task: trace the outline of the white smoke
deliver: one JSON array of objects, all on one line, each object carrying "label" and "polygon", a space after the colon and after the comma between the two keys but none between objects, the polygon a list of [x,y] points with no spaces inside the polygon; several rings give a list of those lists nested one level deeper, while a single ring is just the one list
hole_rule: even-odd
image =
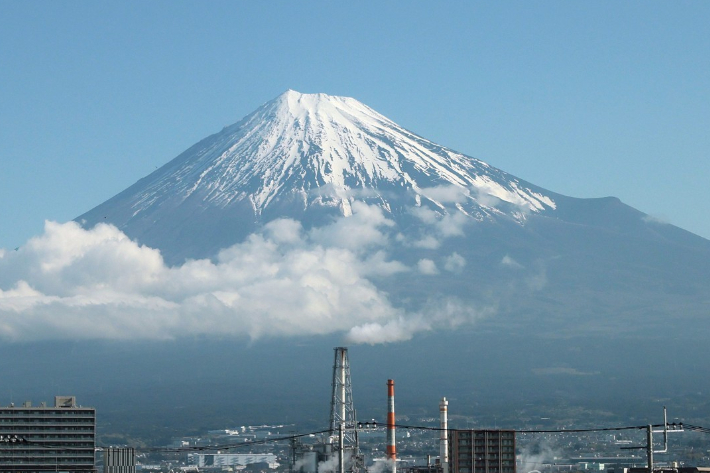
[{"label": "white smoke", "polygon": [[373,464],[367,469],[368,473],[388,473],[394,471],[395,463],[397,461],[387,458],[385,459],[379,459],[375,460]]},{"label": "white smoke", "polygon": [[533,442],[521,448],[518,460],[518,466],[517,470],[522,473],[528,473],[535,470],[543,470],[543,465],[553,463],[556,458],[560,457],[562,453],[559,448],[554,447],[548,438],[543,439]]},{"label": "white smoke", "polygon": [[[317,469],[318,473],[336,473],[340,470],[339,467],[339,456],[334,455],[326,460],[318,463]],[[347,470],[351,463],[351,457],[346,455],[344,458],[344,468]]]}]

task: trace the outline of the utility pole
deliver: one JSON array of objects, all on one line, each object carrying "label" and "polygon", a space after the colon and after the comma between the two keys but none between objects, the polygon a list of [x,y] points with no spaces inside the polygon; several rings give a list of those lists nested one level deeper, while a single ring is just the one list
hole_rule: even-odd
[{"label": "utility pole", "polygon": [[648,472],[653,473],[654,469],[654,460],[653,453],[654,455],[653,444],[653,429],[651,423],[647,427],[647,456]]},{"label": "utility pole", "polygon": [[[667,420],[667,411],[664,405],[664,421],[662,430],[654,430],[652,424],[647,424],[646,431],[647,437],[645,446],[623,447],[621,449],[626,450],[645,449],[647,453],[647,463],[648,473],[654,473],[654,453],[666,453],[668,450],[668,433],[675,432],[683,432],[682,424],[679,425],[673,424],[670,429]],[[653,433],[663,433],[663,438],[664,448],[660,450],[654,450],[653,443]]]}]

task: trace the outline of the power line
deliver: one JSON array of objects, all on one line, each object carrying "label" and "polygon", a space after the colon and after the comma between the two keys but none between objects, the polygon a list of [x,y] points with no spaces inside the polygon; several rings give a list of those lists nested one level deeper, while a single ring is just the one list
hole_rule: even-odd
[{"label": "power line", "polygon": [[687,424],[680,424],[688,430],[694,431],[696,432],[710,434],[710,428],[709,428],[698,426]]},{"label": "power line", "polygon": [[[647,429],[647,424],[642,426],[628,426],[599,428],[571,429],[557,429],[537,430],[533,429],[529,430],[524,430],[508,429],[511,430],[515,430],[516,433],[577,433],[592,432],[615,431],[634,430]],[[440,431],[444,430],[451,431],[459,431],[472,430],[470,429],[455,429],[453,428],[443,429],[436,427],[413,426],[409,425],[398,424],[394,427],[415,430],[421,430]],[[502,430],[500,429],[490,429],[493,430]],[[489,429],[480,429],[484,431]]]},{"label": "power line", "polygon": [[[221,450],[232,450],[257,445],[289,441],[305,437],[329,433],[330,429],[309,432],[242,442],[214,445],[174,447],[133,447],[136,451],[173,453]],[[516,433],[531,434],[549,433],[554,434],[577,433],[609,432],[616,431],[640,430],[647,429],[648,425],[635,426],[603,427],[577,429],[543,429],[515,430]],[[396,428],[413,430],[434,431],[446,430],[451,431],[472,430],[470,429],[442,429],[438,427],[421,426],[401,424],[395,424]],[[710,434],[710,428],[682,423],[673,423],[667,425],[686,429],[695,432]],[[72,450],[71,447],[41,443],[42,447],[54,449]],[[358,424],[359,428],[378,428],[377,422]],[[663,427],[663,424],[657,424],[652,427]],[[97,446],[97,448],[108,448],[108,446]],[[379,426],[385,427],[380,422]],[[35,444],[37,442],[29,442]]]},{"label": "power line", "polygon": [[[230,450],[250,446],[294,440],[299,438],[328,433],[331,430],[327,429],[325,430],[315,431],[306,433],[275,437],[268,438],[264,439],[217,445],[196,446],[174,447],[133,447],[136,451],[149,452],[177,453],[186,452],[210,451],[215,450]],[[108,448],[106,447],[97,447],[100,448]]]}]

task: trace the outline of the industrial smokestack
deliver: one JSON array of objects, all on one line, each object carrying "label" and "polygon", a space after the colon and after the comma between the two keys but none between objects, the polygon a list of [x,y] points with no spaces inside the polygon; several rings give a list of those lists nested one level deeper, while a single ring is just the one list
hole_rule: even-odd
[{"label": "industrial smokestack", "polygon": [[448,402],[444,396],[441,401],[439,406],[440,410],[440,461],[442,468],[442,473],[448,473],[448,468],[449,464],[448,457]]},{"label": "industrial smokestack", "polygon": [[392,472],[396,473],[396,454],[395,431],[395,421],[394,398],[394,381],[390,379],[387,381],[388,391],[388,403],[387,426],[387,443],[386,448],[387,458],[392,461]]}]

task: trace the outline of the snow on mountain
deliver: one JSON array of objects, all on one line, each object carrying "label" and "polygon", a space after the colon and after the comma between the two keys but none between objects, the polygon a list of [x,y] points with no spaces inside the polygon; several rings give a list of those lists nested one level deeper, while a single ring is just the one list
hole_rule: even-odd
[{"label": "snow on mountain", "polygon": [[[566,231],[588,225],[623,233],[705,247],[706,243],[662,225],[650,224],[645,215],[613,198],[577,199],[556,194],[526,182],[481,161],[432,142],[405,129],[355,99],[318,94],[303,94],[289,90],[234,124],[201,141],[137,183],[76,219],[87,229],[101,222],[112,223],[134,241],[160,250],[169,264],[178,264],[188,258],[214,258],[219,251],[241,241],[271,221],[284,217],[294,219],[307,228],[324,226],[339,216],[350,217],[357,201],[376,206],[416,242],[420,248],[434,248],[441,243],[425,232],[413,237],[418,230],[410,225],[438,221],[442,228],[453,221],[456,228],[441,231],[460,234],[461,221],[496,222],[508,228],[505,239],[529,239],[531,235],[514,237],[515,228],[536,232],[534,222],[546,221],[546,225],[569,224]],[[549,243],[559,236],[559,230],[549,231]]]},{"label": "snow on mountain", "polygon": [[[436,144],[408,131],[355,99],[321,94],[303,94],[290,90],[261,107],[237,123],[198,143],[167,164],[110,201],[79,218],[90,225],[106,219],[123,228],[147,226],[160,220],[163,212],[174,212],[178,209],[192,218],[206,209],[226,209],[248,205],[254,220],[260,220],[270,207],[287,204],[306,210],[312,207],[337,208],[342,215],[351,215],[353,200],[359,199],[378,204],[388,212],[398,213],[408,206],[426,205],[445,213],[453,205],[460,211],[479,219],[503,213],[520,221],[528,213],[554,209],[556,205],[551,195],[485,163]],[[243,219],[248,212],[240,213]]]}]

